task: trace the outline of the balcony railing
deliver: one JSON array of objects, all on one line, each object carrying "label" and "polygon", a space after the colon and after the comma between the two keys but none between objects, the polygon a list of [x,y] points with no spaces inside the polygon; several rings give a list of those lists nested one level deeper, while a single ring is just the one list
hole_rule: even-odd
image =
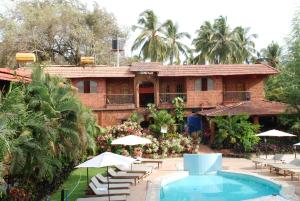
[{"label": "balcony railing", "polygon": [[235,102],[246,101],[251,99],[251,93],[248,91],[225,91],[223,96],[224,102]]},{"label": "balcony railing", "polygon": [[106,97],[106,104],[134,104],[134,95],[132,94],[107,94]]},{"label": "balcony railing", "polygon": [[179,97],[183,99],[185,103],[187,99],[187,97],[186,93],[160,93],[159,98],[160,96],[160,103],[172,103],[173,99],[177,97]]}]

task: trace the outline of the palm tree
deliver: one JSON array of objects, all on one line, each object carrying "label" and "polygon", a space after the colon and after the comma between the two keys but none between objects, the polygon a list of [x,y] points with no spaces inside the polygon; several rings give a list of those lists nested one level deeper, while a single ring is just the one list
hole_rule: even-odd
[{"label": "palm tree", "polygon": [[152,10],[147,10],[142,13],[141,13],[139,18],[138,21],[138,25],[134,25],[132,28],[134,32],[137,29],[141,30],[141,32],[137,38],[136,38],[132,47],[132,51],[140,49],[139,50],[139,55],[140,57],[141,55],[144,60],[150,59],[152,63],[153,62],[161,62],[165,59],[167,50],[166,46],[162,37],[162,31],[163,27],[159,24],[158,19],[158,18]]},{"label": "palm tree", "polygon": [[166,39],[167,49],[167,55],[169,58],[171,66],[172,65],[174,61],[174,59],[176,64],[180,64],[180,54],[183,54],[187,60],[188,57],[189,49],[189,47],[182,42],[180,41],[185,38],[186,38],[190,39],[190,35],[186,32],[179,32],[178,28],[178,24],[174,24],[172,20],[168,20],[163,24],[164,30],[164,34]]},{"label": "palm tree", "polygon": [[198,55],[195,58],[194,63],[200,63],[204,64],[206,62],[217,64],[224,63],[222,64],[235,63],[240,63],[246,60],[251,54],[254,50],[254,42],[251,40],[257,36],[253,34],[249,35],[249,29],[247,28],[237,27],[232,31],[229,26],[225,17],[221,16],[215,20],[213,24],[207,21],[203,24],[197,32],[197,37],[193,40],[193,44]]},{"label": "palm tree", "polygon": [[261,50],[263,57],[265,57],[270,65],[274,67],[276,67],[278,66],[280,57],[282,53],[282,49],[277,42],[272,41],[271,44],[268,45],[267,48],[265,48]]},{"label": "palm tree", "polygon": [[256,52],[255,48],[255,44],[253,40],[253,39],[257,38],[257,35],[255,34],[249,34],[250,30],[250,28],[244,28],[240,26],[239,26],[235,28],[233,32],[234,32],[236,38],[235,38],[239,51],[236,51],[237,54],[236,54],[235,58],[236,62],[241,63],[245,61],[248,63],[250,58],[252,55],[252,54]]}]

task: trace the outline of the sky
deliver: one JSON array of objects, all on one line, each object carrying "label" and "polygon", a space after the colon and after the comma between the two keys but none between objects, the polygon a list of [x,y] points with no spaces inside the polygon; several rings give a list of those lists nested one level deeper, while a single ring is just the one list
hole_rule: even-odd
[{"label": "sky", "polygon": [[[290,31],[291,23],[295,9],[300,6],[300,0],[95,0],[99,5],[100,7],[104,8],[109,12],[114,14],[118,22],[121,27],[129,28],[133,25],[137,23],[138,17],[140,13],[147,9],[152,9],[159,18],[160,23],[170,19],[178,23],[180,31],[189,32],[192,36],[195,36],[195,32],[201,25],[205,21],[212,21],[221,15],[226,16],[228,24],[233,28],[237,26],[250,27],[250,32],[258,35],[258,37],[255,41],[257,51],[265,47],[273,41],[277,41],[281,45],[285,44],[285,39]],[[130,48],[138,32],[133,33],[131,32],[125,46],[125,53],[127,56],[131,56]],[[88,5],[92,5],[92,1],[86,0]],[[186,41],[187,43],[191,43],[191,41]]]}]

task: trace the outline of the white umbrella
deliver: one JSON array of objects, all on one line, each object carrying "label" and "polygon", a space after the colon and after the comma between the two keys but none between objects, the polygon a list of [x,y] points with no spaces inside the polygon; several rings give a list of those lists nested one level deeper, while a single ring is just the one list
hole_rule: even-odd
[{"label": "white umbrella", "polygon": [[297,135],[295,135],[281,131],[273,129],[274,130],[271,130],[264,132],[261,133],[256,135],[256,136],[263,137],[293,137]]},{"label": "white umbrella", "polygon": [[118,138],[118,139],[113,140],[111,144],[114,145],[135,145],[142,144],[140,145],[149,144],[153,143],[150,141],[152,140],[150,140],[146,138],[141,137],[134,135],[129,135],[127,136]]},{"label": "white umbrella", "polygon": [[300,146],[300,142],[298,143],[297,143],[293,145],[295,150],[295,159],[296,157],[296,146]]},{"label": "white umbrella", "polygon": [[88,168],[94,168],[107,167],[107,171],[108,189],[108,195],[110,201],[109,188],[109,184],[108,167],[111,166],[121,165],[125,165],[127,166],[135,161],[133,158],[120,155],[109,152],[105,152],[75,167],[76,168],[87,168],[87,184],[88,182]]},{"label": "white umbrella", "polygon": [[[281,131],[274,129],[271,130],[257,134],[256,136],[263,137],[293,137],[297,136],[295,135]],[[265,143],[267,142],[266,138],[264,139]],[[267,157],[267,151],[266,153],[266,159]]]}]

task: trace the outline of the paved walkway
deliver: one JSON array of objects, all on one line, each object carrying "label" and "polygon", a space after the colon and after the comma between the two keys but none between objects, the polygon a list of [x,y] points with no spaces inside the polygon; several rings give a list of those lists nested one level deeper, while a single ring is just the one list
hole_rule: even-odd
[{"label": "paved walkway", "polygon": [[[280,176],[273,174],[269,173],[268,169],[255,169],[254,164],[249,160],[241,158],[223,158],[223,170],[233,170],[244,172],[256,173],[279,181],[285,181],[290,184],[295,186],[297,196],[300,196],[300,181],[296,179],[293,181],[291,181],[289,176],[287,177]],[[159,170],[155,170],[150,176],[146,178],[140,183],[135,186],[131,187],[131,193],[127,200],[128,201],[143,201],[145,200],[147,185],[147,181],[156,179],[157,177],[165,175],[176,172],[178,168],[181,169],[183,165],[183,158],[172,158],[170,159],[165,159],[163,165]],[[285,158],[287,162],[293,159],[294,155],[290,155]]]}]

